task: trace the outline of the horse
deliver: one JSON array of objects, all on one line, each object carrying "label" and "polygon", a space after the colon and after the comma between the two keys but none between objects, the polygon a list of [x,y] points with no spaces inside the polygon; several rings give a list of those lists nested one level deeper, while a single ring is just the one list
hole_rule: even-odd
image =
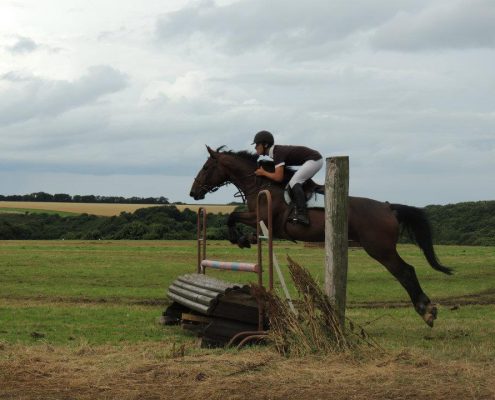
[{"label": "horse", "polygon": [[[348,239],[358,243],[371,257],[383,265],[399,282],[407,292],[416,311],[428,326],[432,327],[437,315],[437,310],[420,286],[414,267],[405,262],[398,253],[396,248],[402,228],[407,230],[420,248],[429,264],[435,270],[451,275],[454,270],[439,263],[433,247],[431,227],[424,211],[412,206],[382,202],[367,198],[349,196],[348,209]],[[195,178],[190,191],[190,196],[197,200],[204,199],[207,193],[214,192],[220,187],[230,183],[236,186],[247,204],[248,211],[234,212],[229,215],[227,223],[230,242],[241,247],[249,247],[251,242],[246,236],[239,236],[236,226],[237,222],[256,228],[256,206],[258,193],[265,189],[269,190],[272,196],[273,237],[292,241],[321,242],[325,241],[325,220],[324,209],[308,209],[308,215],[311,225],[307,226],[287,222],[291,209],[284,199],[285,182],[278,183],[263,177],[257,177],[254,173],[257,166],[257,155],[247,151],[225,151],[222,146],[215,150],[206,145],[209,157]],[[313,187],[317,185],[311,180],[306,183]],[[290,170],[286,167],[289,176],[285,179],[290,178]],[[261,211],[266,216],[266,209]]]}]

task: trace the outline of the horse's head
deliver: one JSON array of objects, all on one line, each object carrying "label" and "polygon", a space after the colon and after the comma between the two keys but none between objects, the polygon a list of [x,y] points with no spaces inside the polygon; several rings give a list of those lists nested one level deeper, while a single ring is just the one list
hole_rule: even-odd
[{"label": "horse's head", "polygon": [[217,190],[221,186],[228,182],[228,176],[227,171],[223,167],[221,161],[221,154],[218,150],[216,151],[212,150],[209,146],[206,146],[210,155],[209,157],[195,178],[189,195],[196,200],[204,199],[206,194]]}]

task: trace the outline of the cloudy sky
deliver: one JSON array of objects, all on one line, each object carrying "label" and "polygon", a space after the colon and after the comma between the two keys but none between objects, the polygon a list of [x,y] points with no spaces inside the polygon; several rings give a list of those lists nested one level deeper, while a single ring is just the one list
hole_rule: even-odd
[{"label": "cloudy sky", "polygon": [[[194,176],[206,159],[205,144],[215,147],[225,145],[234,150],[251,149],[252,136],[260,129],[269,129],[280,144],[302,144],[318,149],[324,156],[349,155],[351,171],[350,194],[420,206],[495,199],[495,0],[270,0],[145,0],[141,1],[79,0],[0,0],[0,194],[19,194],[36,192],[138,196],[166,196],[172,201],[194,202],[187,196]],[[206,202],[226,203],[234,200],[231,186],[205,198]],[[316,179],[323,182],[323,170]]]}]

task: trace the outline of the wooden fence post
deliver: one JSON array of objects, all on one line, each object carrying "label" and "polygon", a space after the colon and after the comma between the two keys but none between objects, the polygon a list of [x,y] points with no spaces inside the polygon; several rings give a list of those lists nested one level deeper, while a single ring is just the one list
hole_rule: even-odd
[{"label": "wooden fence post", "polygon": [[349,180],[349,157],[346,156],[342,157],[331,157],[326,159],[325,200],[325,251],[326,255],[325,276],[325,292],[329,297],[339,315],[339,319],[342,329],[344,326],[345,317],[348,256],[348,202]]}]

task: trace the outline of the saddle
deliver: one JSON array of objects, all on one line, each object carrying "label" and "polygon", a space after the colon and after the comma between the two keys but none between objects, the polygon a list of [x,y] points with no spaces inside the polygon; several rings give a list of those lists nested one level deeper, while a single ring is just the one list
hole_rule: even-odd
[{"label": "saddle", "polygon": [[[325,208],[324,197],[325,189],[324,185],[319,184],[310,179],[304,183],[303,188],[305,193],[306,199],[306,208]],[[293,203],[292,199],[289,185],[287,185],[284,190],[284,199],[287,205],[292,205]]]},{"label": "saddle", "polygon": [[[311,208],[324,208],[324,192],[325,190],[324,185],[318,184],[311,179],[304,183],[303,188],[307,199],[306,204],[308,209]],[[260,155],[258,158],[257,163],[258,167],[262,167],[269,172],[273,172],[275,168],[274,162],[272,158],[268,156]],[[293,204],[289,187],[287,183],[284,192],[284,197],[286,204],[291,205]],[[287,171],[291,171],[290,166]],[[285,179],[290,179],[290,176]]]}]

